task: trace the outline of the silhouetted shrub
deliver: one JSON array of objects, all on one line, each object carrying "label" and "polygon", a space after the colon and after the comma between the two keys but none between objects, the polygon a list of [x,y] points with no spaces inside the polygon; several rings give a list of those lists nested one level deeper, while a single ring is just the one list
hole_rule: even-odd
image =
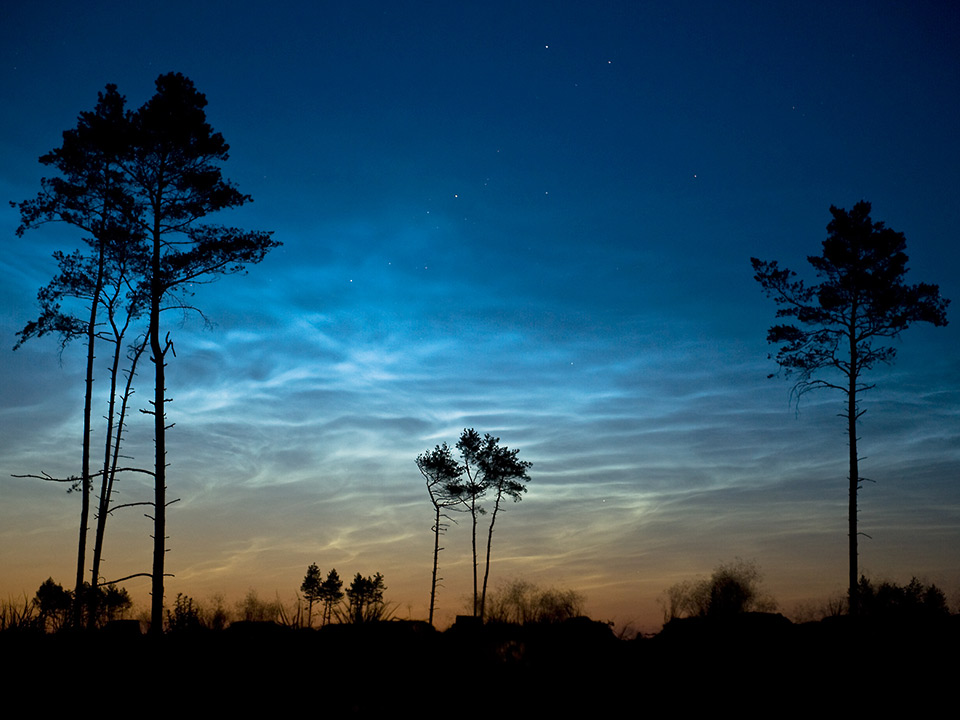
[{"label": "silhouetted shrub", "polygon": [[236,606],[238,621],[257,622],[274,622],[278,620],[282,613],[279,601],[270,602],[260,600],[255,590],[250,589],[244,599],[237,602]]},{"label": "silhouetted shrub", "polygon": [[720,617],[752,612],[774,612],[777,608],[777,602],[761,590],[762,576],[756,563],[737,558],[732,562],[719,565],[713,572],[710,578],[684,581],[669,587],[661,600],[666,622],[676,618],[691,617]]},{"label": "silhouetted shrub", "polygon": [[520,579],[515,579],[501,586],[488,596],[486,604],[486,620],[493,622],[506,622],[520,624],[531,622],[548,623],[557,623],[583,615],[584,596],[576,591],[551,588],[543,590],[534,584]]}]

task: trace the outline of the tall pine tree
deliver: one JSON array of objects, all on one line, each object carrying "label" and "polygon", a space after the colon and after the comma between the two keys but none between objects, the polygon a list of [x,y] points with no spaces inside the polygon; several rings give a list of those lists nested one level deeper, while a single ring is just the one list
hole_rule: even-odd
[{"label": "tall pine tree", "polygon": [[858,549],[857,494],[860,487],[857,423],[864,412],[859,403],[861,394],[875,386],[865,382],[864,375],[878,364],[894,362],[897,348],[883,343],[897,337],[913,323],[927,322],[939,327],[947,324],[946,309],[949,301],[941,297],[935,284],[906,285],[907,261],[905,235],[870,219],[871,204],[861,201],[849,212],[832,206],[827,239],[823,241],[821,255],[807,257],[820,283],[808,286],[796,278],[796,272],[780,268],[776,262],[751,258],[756,280],[779,307],[775,317],[793,319],[791,323],[774,325],[768,330],[767,341],[780,346],[775,359],[787,377],[795,378],[794,391],[798,398],[813,389],[828,388],[843,393],[845,401],[842,416],[846,419],[849,451],[848,533],[850,613],[858,613]]}]

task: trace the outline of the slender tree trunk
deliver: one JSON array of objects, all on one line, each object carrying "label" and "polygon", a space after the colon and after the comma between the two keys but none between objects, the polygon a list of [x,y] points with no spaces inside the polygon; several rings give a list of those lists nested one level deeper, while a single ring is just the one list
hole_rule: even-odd
[{"label": "slender tree trunk", "polygon": [[[130,398],[133,393],[132,385],[138,363],[147,343],[147,337],[137,346],[132,347],[133,355],[129,356],[130,366],[127,371],[127,376],[115,427],[108,421],[105,464],[103,470],[103,479],[94,551],[93,572],[93,583],[95,587],[99,584],[100,570],[104,541],[106,520],[109,514],[120,455],[125,420]],[[116,377],[116,357],[115,365],[111,378],[111,393],[115,393]],[[110,413],[114,412],[114,403],[110,402]],[[118,340],[118,348],[120,345],[121,336]]]},{"label": "slender tree trunk", "polygon": [[115,399],[121,345],[119,340],[116,345],[110,370],[108,410],[106,418],[106,435],[104,443],[104,458],[102,468],[100,494],[96,517],[96,526],[90,587],[91,591],[91,611],[88,620],[88,627],[93,628],[96,622],[99,583],[103,541],[107,511],[109,504],[108,488],[110,483],[109,473],[114,430]]},{"label": "slender tree trunk", "polygon": [[485,562],[485,567],[480,604],[480,616],[484,618],[485,608],[485,601],[487,589],[489,573],[491,552],[492,538],[494,527],[502,496],[502,493],[498,490],[497,496],[495,502],[488,531]]},{"label": "slender tree trunk", "polygon": [[162,293],[161,264],[161,246],[159,222],[159,210],[156,210],[153,237],[153,252],[151,282],[150,342],[155,368],[155,390],[153,403],[155,444],[154,546],[152,572],[151,633],[159,636],[163,631],[163,611],[165,540],[165,467],[165,356],[166,350],[160,337],[159,320]]},{"label": "slender tree trunk", "polygon": [[848,422],[849,470],[849,531],[849,611],[851,615],[859,615],[858,578],[858,561],[857,498],[859,483],[857,439],[857,408],[856,395],[858,367],[858,359],[854,331],[851,326],[850,345],[850,368],[849,383],[847,392],[848,398],[847,416]]},{"label": "slender tree trunk", "polygon": [[478,600],[477,555],[476,535],[477,529],[477,519],[476,496],[475,494],[471,501],[472,531],[472,548],[473,570],[473,616],[477,618],[479,606]]},{"label": "slender tree trunk", "polygon": [[429,624],[433,625],[438,569],[438,560],[440,548],[439,544],[441,515],[441,507],[435,503],[436,512],[434,529],[435,537],[435,543],[434,547],[432,577],[429,610],[429,616],[428,620]]},{"label": "slender tree trunk", "polygon": [[116,404],[116,397],[117,377],[122,347],[121,339],[117,337],[110,373],[110,384],[108,406],[106,421],[106,437],[104,443],[104,457],[102,469],[100,496],[98,506],[96,530],[91,577],[91,588],[96,589],[99,584],[103,542],[107,513],[109,508],[110,470],[114,444],[114,423]]},{"label": "slender tree trunk", "polygon": [[105,248],[101,238],[99,247],[97,273],[91,302],[90,315],[87,330],[87,352],[83,425],[81,478],[81,513],[78,544],[78,554],[75,592],[74,597],[74,626],[80,628],[83,624],[83,610],[84,604],[83,577],[85,573],[85,556],[90,509],[90,498],[92,487],[90,472],[91,440],[92,424],[91,419],[92,411],[93,373],[95,354],[96,326],[98,306],[103,274]]}]

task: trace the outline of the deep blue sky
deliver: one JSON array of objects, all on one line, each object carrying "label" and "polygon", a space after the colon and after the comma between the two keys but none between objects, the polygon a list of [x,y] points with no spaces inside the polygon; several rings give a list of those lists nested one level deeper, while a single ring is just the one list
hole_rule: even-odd
[{"label": "deep blue sky", "polygon": [[[775,311],[752,278],[753,254],[801,271],[824,237],[830,207],[872,201],[873,217],[906,234],[913,282],[939,283],[946,298],[960,298],[957,118],[960,114],[960,10],[948,3],[752,3],[538,2],[164,3],[157,9],[120,3],[37,2],[4,10],[0,25],[0,199],[33,197],[45,170],[37,162],[112,81],[136,108],[149,97],[160,72],[183,71],[209,99],[208,119],[233,147],[224,173],[256,202],[216,221],[273,231],[284,245],[248,274],[199,289],[195,301],[217,325],[171,319],[178,356],[171,366],[170,495],[183,498],[171,511],[168,592],[292,595],[310,561],[345,574],[381,572],[404,615],[425,616],[430,567],[430,506],[413,458],[468,426],[496,434],[534,464],[529,494],[497,523],[492,582],[515,576],[581,589],[593,615],[654,624],[661,590],[737,555],[758,561],[783,606],[843,589],[846,551],[845,441],[838,396],[811,396],[796,414],[764,340]],[[878,482],[861,492],[862,569],[903,582],[914,573],[960,594],[960,453],[958,324],[942,329],[917,327],[903,335],[896,366],[877,372],[861,432],[864,474]],[[42,339],[2,357],[0,477],[20,472],[77,472],[82,393],[81,348],[68,348],[59,366],[55,341]],[[0,480],[0,580],[7,592],[31,591],[49,575],[70,579],[78,500],[55,485]],[[17,211],[1,207],[0,337],[7,346],[36,311],[35,292],[55,272],[50,252],[78,246],[76,235],[52,226],[16,239]],[[132,511],[113,521],[106,573],[117,576],[147,569],[150,527]],[[440,612],[456,613],[468,589],[468,528],[461,524],[448,537]],[[149,462],[149,427],[134,427],[129,451]],[[122,501],[147,499],[147,487],[129,478]]]}]

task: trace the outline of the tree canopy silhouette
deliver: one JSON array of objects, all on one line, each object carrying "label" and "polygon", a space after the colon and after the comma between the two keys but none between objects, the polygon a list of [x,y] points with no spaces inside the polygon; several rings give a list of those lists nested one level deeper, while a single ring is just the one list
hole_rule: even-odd
[{"label": "tree canopy silhouette", "polygon": [[857,422],[864,412],[859,406],[860,394],[874,387],[864,381],[865,373],[881,363],[893,363],[897,349],[884,343],[917,322],[927,322],[937,326],[945,326],[948,301],[940,296],[938,286],[922,283],[910,286],[904,282],[908,260],[904,235],[870,219],[871,203],[860,201],[849,211],[830,206],[831,219],[821,255],[807,258],[820,282],[809,286],[796,279],[796,272],[780,268],[777,262],[751,259],[757,281],[778,306],[776,317],[794,321],[770,327],[766,340],[780,347],[775,359],[787,377],[796,379],[793,389],[798,399],[811,390],[826,388],[843,392],[846,402],[842,417],[846,418],[849,449],[849,596],[851,613],[857,613],[858,569],[857,493],[860,487]]}]

